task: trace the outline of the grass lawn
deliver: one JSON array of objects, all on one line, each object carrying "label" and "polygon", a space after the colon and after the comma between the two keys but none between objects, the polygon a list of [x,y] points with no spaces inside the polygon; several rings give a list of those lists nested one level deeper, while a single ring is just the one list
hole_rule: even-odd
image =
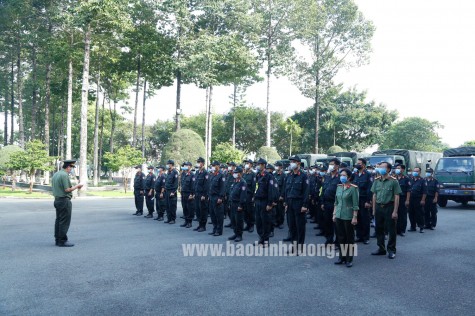
[{"label": "grass lawn", "polygon": [[45,192],[46,193],[36,192],[32,192],[30,195],[29,191],[22,188],[18,188],[13,191],[12,192],[11,188],[5,187],[7,188],[0,187],[0,197],[7,197],[28,198],[52,198],[52,194]]},{"label": "grass lawn", "polygon": [[123,190],[115,190],[113,191],[89,191],[86,193],[90,196],[107,197],[118,197],[116,198],[125,197],[133,197],[133,191],[129,191],[125,194]]}]

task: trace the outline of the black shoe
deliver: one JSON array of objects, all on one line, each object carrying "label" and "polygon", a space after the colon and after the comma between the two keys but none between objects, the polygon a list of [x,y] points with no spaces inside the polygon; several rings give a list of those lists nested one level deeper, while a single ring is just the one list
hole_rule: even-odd
[{"label": "black shoe", "polygon": [[366,245],[367,245],[371,242],[369,240],[365,240],[362,242]]},{"label": "black shoe", "polygon": [[272,232],[274,231],[270,232],[269,237],[274,237],[274,232]]},{"label": "black shoe", "polygon": [[254,226],[250,226],[248,230],[249,233],[252,233],[254,230]]},{"label": "black shoe", "polygon": [[244,231],[248,231],[249,230],[249,226],[246,225],[243,230]]},{"label": "black shoe", "polygon": [[337,259],[339,260],[333,263],[336,265],[339,265],[346,264],[346,261],[341,259]]},{"label": "black shoe", "polygon": [[355,243],[360,243],[364,242],[364,240],[360,238],[359,238],[355,240]]},{"label": "black shoe", "polygon": [[226,225],[223,226],[227,228],[228,228],[232,226],[232,224],[230,223]]},{"label": "black shoe", "polygon": [[237,236],[235,240],[234,238],[234,242],[238,242],[242,241],[242,236]]},{"label": "black shoe", "polygon": [[388,257],[390,259],[394,259],[396,257],[395,253],[391,252],[389,252]]},{"label": "black shoe", "polygon": [[279,225],[277,226],[279,229],[283,229],[285,227],[283,225]]},{"label": "black shoe", "polygon": [[374,234],[369,237],[371,238],[377,238],[377,236],[375,232]]},{"label": "black shoe", "polygon": [[398,234],[400,237],[405,237],[405,233],[402,233],[402,232]]},{"label": "black shoe", "polygon": [[153,215],[151,214],[149,214],[143,217],[147,218],[153,218]]},{"label": "black shoe", "polygon": [[335,241],[329,240],[328,240],[325,242],[325,246],[327,246],[335,243],[333,242]]},{"label": "black shoe", "polygon": [[217,237],[215,236],[220,236],[223,234],[221,233],[216,232],[215,234],[214,232],[213,236]]},{"label": "black shoe", "polygon": [[192,226],[191,222],[190,222],[184,227],[187,228],[191,228]]},{"label": "black shoe", "polygon": [[180,224],[180,227],[186,227],[188,225],[186,221],[185,224],[184,222],[181,226]]},{"label": "black shoe", "polygon": [[411,227],[408,231],[411,232],[415,232],[416,230],[416,229]]},{"label": "black shoe", "polygon": [[157,221],[164,221],[164,218],[163,217],[159,217],[158,216]]},{"label": "black shoe", "polygon": [[317,223],[315,220],[311,220],[310,223],[314,224]]},{"label": "black shoe", "polygon": [[324,236],[324,233],[322,232],[318,233],[315,235],[319,237],[321,236]]},{"label": "black shoe", "polygon": [[169,224],[171,221],[167,219],[168,220],[164,221],[164,223]]},{"label": "black shoe", "polygon": [[197,232],[201,232],[206,231],[206,229],[202,227],[199,227],[197,231]]},{"label": "black shoe", "polygon": [[236,236],[235,234],[231,236],[227,239],[230,240],[235,240],[237,238],[237,234]]},{"label": "black shoe", "polygon": [[197,227],[192,230],[194,231],[198,231],[200,228],[200,226],[197,226]]},{"label": "black shoe", "polygon": [[200,219],[197,218],[193,219],[193,221],[200,221],[198,220]]},{"label": "black shoe", "polygon": [[185,219],[185,216],[180,216],[181,219]]},{"label": "black shoe", "polygon": [[138,212],[136,212],[131,215],[137,216],[141,214],[137,211]]},{"label": "black shoe", "polygon": [[56,243],[56,246],[61,247],[73,247],[74,245],[74,244],[67,241],[63,242],[60,242]]},{"label": "black shoe", "polygon": [[421,233],[424,233],[424,229],[422,228],[421,227],[419,232]]},{"label": "black shoe", "polygon": [[208,233],[208,235],[213,235],[217,232],[215,231],[211,231],[213,232]]},{"label": "black shoe", "polygon": [[353,263],[351,262],[347,262],[346,265],[347,268],[351,268],[353,265]]},{"label": "black shoe", "polygon": [[169,224],[175,224],[175,221],[173,220],[168,223]]},{"label": "black shoe", "polygon": [[211,225],[213,224],[211,220],[210,222],[207,223]]},{"label": "black shoe", "polygon": [[371,255],[379,256],[384,255],[386,255],[386,251],[378,250],[376,251],[371,253]]},{"label": "black shoe", "polygon": [[435,226],[432,226],[428,229],[432,230],[435,230]]},{"label": "black shoe", "polygon": [[425,228],[423,229],[429,229],[432,227],[428,225],[427,225],[423,227]]},{"label": "black shoe", "polygon": [[292,240],[289,236],[288,238],[284,238],[283,241],[284,242],[290,242]]}]

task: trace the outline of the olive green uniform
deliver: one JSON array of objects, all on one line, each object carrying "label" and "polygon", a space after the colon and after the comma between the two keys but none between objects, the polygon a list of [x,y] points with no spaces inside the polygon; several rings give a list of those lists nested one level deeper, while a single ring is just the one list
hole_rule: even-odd
[{"label": "olive green uniform", "polygon": [[385,241],[385,231],[387,231],[389,235],[387,250],[395,254],[396,252],[396,238],[397,234],[396,227],[398,221],[392,218],[392,214],[394,211],[394,201],[395,195],[399,195],[402,192],[397,179],[391,177],[387,178],[381,177],[375,180],[370,191],[376,195],[376,211],[375,216],[376,224],[375,231],[376,229],[377,242],[380,252],[386,252]]},{"label": "olive green uniform", "polygon": [[63,170],[61,170],[55,173],[52,179],[52,186],[53,196],[55,197],[54,206],[56,210],[55,231],[55,239],[57,244],[66,242],[68,240],[67,235],[69,228],[71,220],[72,206],[71,200],[72,196],[72,192],[66,192],[65,190],[72,187],[68,173]]},{"label": "olive green uniform", "polygon": [[346,252],[344,255],[342,247],[339,256],[340,260],[349,263],[353,262],[353,253],[354,249],[350,249],[350,247],[354,247],[355,240],[354,235],[354,227],[351,222],[353,218],[354,211],[359,211],[359,193],[358,186],[354,185],[347,186],[340,184],[337,188],[335,199],[335,206],[336,228],[336,233],[340,247],[343,245],[347,245]]}]

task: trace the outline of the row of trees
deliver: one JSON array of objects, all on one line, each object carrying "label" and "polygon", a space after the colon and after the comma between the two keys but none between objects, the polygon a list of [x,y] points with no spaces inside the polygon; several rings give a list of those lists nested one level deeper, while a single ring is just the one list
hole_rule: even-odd
[{"label": "row of trees", "polygon": [[[238,104],[238,91],[258,80],[263,69],[267,82],[266,131],[265,144],[271,147],[273,131],[278,127],[272,125],[271,96],[271,79],[275,76],[285,75],[292,79],[304,95],[316,100],[311,112],[314,119],[312,152],[322,148],[319,142],[321,111],[325,97],[332,88],[332,80],[340,68],[360,65],[367,62],[374,28],[371,22],[366,20],[352,0],[258,0],[203,0],[199,1],[177,0],[0,0],[0,96],[4,117],[4,144],[18,143],[23,148],[27,141],[38,139],[45,143],[49,154],[69,158],[79,156],[83,181],[86,177],[88,155],[92,154],[95,183],[97,179],[105,144],[105,125],[110,121],[109,151],[114,153],[121,112],[133,113],[132,136],[127,141],[134,148],[142,144],[142,156],[146,155],[146,128],[144,122],[147,97],[162,87],[176,83],[176,115],[173,129],[178,130],[183,124],[180,101],[182,84],[194,84],[207,91],[207,107],[203,135],[206,147],[206,157],[210,156],[214,137],[213,86],[234,85],[234,106]],[[127,99],[132,87],[135,99],[132,105],[118,106]],[[140,119],[137,115],[139,106],[144,108],[140,133]],[[233,128],[231,140],[234,145],[237,141],[237,128]],[[138,105],[139,93],[143,93],[143,105]],[[233,127],[238,123],[233,116]]]}]

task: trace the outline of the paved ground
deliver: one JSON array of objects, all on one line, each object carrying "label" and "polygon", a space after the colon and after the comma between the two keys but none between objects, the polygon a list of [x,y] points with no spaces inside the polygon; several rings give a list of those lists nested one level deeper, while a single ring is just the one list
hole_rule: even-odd
[{"label": "paved ground", "polygon": [[[133,203],[132,199],[93,199],[73,201],[73,218],[69,236],[76,246],[72,248],[54,247],[53,232],[54,213],[51,201],[32,201],[0,199],[0,315],[133,315],[154,314],[167,315],[216,314],[235,315],[319,315],[329,313],[350,313],[360,315],[409,314],[472,315],[475,303],[473,291],[475,278],[474,266],[475,204],[465,208],[452,204],[439,212],[439,225],[436,231],[429,231],[425,234],[408,233],[406,237],[398,239],[398,251],[396,260],[370,256],[370,252],[376,249],[374,238],[369,246],[361,245],[353,268],[335,266],[332,259],[319,257],[183,257],[181,243],[225,242],[225,237],[232,234],[228,228],[223,237],[213,237],[174,225],[132,216]],[[307,242],[322,242],[321,237],[314,237],[313,225],[307,224]],[[244,236],[246,243],[254,242],[256,232]],[[279,240],[286,234],[286,230],[279,230],[273,240]]]}]

